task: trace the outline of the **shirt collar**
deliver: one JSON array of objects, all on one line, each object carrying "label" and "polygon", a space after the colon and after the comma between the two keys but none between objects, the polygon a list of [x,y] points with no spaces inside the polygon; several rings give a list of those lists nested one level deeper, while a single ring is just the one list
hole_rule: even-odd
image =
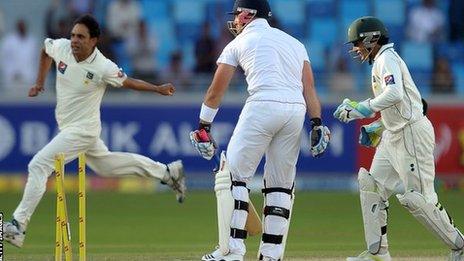
[{"label": "shirt collar", "polygon": [[91,55],[86,59],[80,62],[83,63],[87,63],[91,64],[95,59],[99,51],[97,47],[95,47],[95,48]]},{"label": "shirt collar", "polygon": [[384,51],[390,48],[393,48],[394,44],[395,43],[388,43],[390,44],[386,44],[381,47],[376,55],[373,60],[375,61]]},{"label": "shirt collar", "polygon": [[263,18],[258,18],[252,21],[244,28],[243,33],[245,33],[251,30],[254,30],[260,28],[269,28],[270,26],[267,20]]}]

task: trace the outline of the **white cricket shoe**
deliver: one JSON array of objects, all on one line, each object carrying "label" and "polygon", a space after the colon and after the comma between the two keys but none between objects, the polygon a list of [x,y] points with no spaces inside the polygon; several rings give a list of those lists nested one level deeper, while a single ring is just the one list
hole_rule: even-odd
[{"label": "white cricket shoe", "polygon": [[230,253],[226,255],[223,255],[218,247],[217,248],[217,249],[211,253],[209,254],[205,254],[202,258],[201,260],[204,261],[243,261],[244,259],[243,255],[233,254]]},{"label": "white cricket shoe", "polygon": [[458,250],[452,250],[450,254],[449,259],[451,261],[464,261],[464,250],[462,249]]},{"label": "white cricket shoe", "polygon": [[181,160],[177,160],[177,161],[172,162],[167,165],[169,175],[167,180],[161,183],[167,184],[176,194],[176,198],[179,203],[183,203],[184,199],[185,199],[187,187],[186,187],[184,171],[183,165]]},{"label": "white cricket shoe", "polygon": [[14,219],[10,222],[5,222],[3,225],[3,233],[5,241],[19,248],[21,248],[23,244],[25,237],[25,231],[21,229],[19,222]]},{"label": "white cricket shoe", "polygon": [[345,260],[348,261],[391,261],[391,257],[389,253],[383,254],[374,255],[370,253],[370,252],[366,250],[367,251],[362,252],[359,256],[355,257],[349,257]]}]

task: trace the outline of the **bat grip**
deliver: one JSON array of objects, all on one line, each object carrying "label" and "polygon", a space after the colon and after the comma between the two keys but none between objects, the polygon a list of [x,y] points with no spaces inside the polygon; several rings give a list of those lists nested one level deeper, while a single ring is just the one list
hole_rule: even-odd
[{"label": "bat grip", "polygon": [[220,153],[221,153],[219,149],[216,150],[218,151],[214,154],[213,158],[215,165],[213,171],[216,172],[219,170],[221,161],[220,158]]}]

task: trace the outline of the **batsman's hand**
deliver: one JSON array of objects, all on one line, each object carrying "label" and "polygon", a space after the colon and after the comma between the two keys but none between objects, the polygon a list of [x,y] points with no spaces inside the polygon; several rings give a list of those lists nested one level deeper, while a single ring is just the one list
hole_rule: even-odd
[{"label": "batsman's hand", "polygon": [[337,108],[333,114],[334,117],[342,122],[347,123],[353,120],[373,117],[376,114],[372,110],[369,105],[369,99],[361,102],[352,101],[346,98]]},{"label": "batsman's hand", "polygon": [[369,147],[375,148],[380,143],[384,129],[384,127],[380,119],[376,121],[375,121],[370,124],[361,126],[360,134],[359,139],[359,143],[364,146]]},{"label": "batsman's hand", "polygon": [[215,142],[210,133],[210,131],[211,125],[200,124],[200,125],[199,129],[194,131],[190,132],[190,138],[191,142],[195,149],[199,152],[202,157],[208,160],[211,160],[214,155],[217,148],[217,146]]},{"label": "batsman's hand", "polygon": [[312,119],[311,120],[311,130],[310,134],[311,140],[311,152],[314,158],[315,157],[319,157],[323,155],[329,144],[330,140],[330,131],[327,127],[322,125],[322,122],[320,118],[314,118]]},{"label": "batsman's hand", "polygon": [[44,89],[43,85],[41,85],[35,84],[34,86],[30,88],[28,95],[30,97],[35,97],[39,94],[44,91]]},{"label": "batsman's hand", "polygon": [[175,92],[176,90],[174,86],[170,83],[165,83],[167,84],[164,84],[157,86],[157,92],[162,95],[165,96],[172,96]]}]

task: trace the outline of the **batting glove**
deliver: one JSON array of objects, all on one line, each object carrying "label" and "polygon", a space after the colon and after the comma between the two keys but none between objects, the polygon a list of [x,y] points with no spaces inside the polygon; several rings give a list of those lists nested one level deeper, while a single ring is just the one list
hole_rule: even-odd
[{"label": "batting glove", "polygon": [[341,105],[340,104],[334,113],[333,116],[342,122],[346,123],[358,119],[369,118],[373,117],[375,113],[372,110],[369,105],[369,99],[361,102],[352,101],[349,99],[344,99]]},{"label": "batting glove", "polygon": [[322,125],[322,122],[320,118],[314,118],[310,120],[311,124],[311,130],[310,134],[311,140],[311,152],[314,158],[315,157],[319,157],[323,155],[329,144],[330,140],[330,131],[327,127]]},{"label": "batting glove", "polygon": [[361,129],[359,139],[359,143],[364,146],[368,147],[372,147],[375,148],[380,143],[384,129],[384,127],[381,121],[377,120],[378,121],[375,121],[370,124],[361,126]]},{"label": "batting glove", "polygon": [[190,138],[191,142],[195,149],[199,152],[202,157],[208,160],[211,160],[215,153],[217,146],[215,142],[210,133],[211,125],[212,124],[201,124],[200,122],[200,126],[199,129],[194,131],[190,132]]}]

